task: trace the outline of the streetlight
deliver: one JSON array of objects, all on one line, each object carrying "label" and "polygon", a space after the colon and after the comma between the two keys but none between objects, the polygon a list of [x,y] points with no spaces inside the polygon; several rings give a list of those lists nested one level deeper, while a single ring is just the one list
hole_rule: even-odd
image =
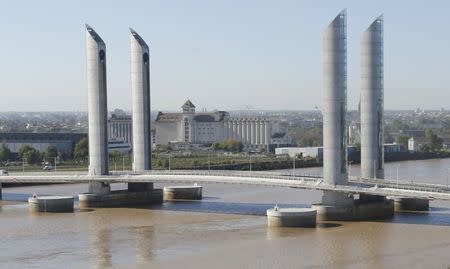
[{"label": "streetlight", "polygon": [[293,167],[292,176],[295,177],[295,166],[296,158],[296,154],[294,154],[293,159]]},{"label": "streetlight", "polygon": [[396,173],[397,179],[397,189],[399,185],[399,165],[397,165]]},{"label": "streetlight", "polygon": [[210,151],[208,151],[208,171],[212,170],[211,169],[211,160]]},{"label": "streetlight", "polygon": [[374,171],[373,177],[374,181],[376,178],[376,160],[374,160],[374,167],[373,165],[374,170],[373,173]]},{"label": "streetlight", "polygon": [[168,155],[169,161],[169,168],[168,166],[170,172],[171,170],[171,154],[169,151]]},{"label": "streetlight", "polygon": [[25,172],[25,162],[26,158],[22,158],[22,171]]},{"label": "streetlight", "polygon": [[450,168],[447,168],[447,172],[446,183],[447,189],[449,186],[449,172]]},{"label": "streetlight", "polygon": [[249,170],[251,173],[252,169],[252,158],[250,152],[249,153],[249,162],[250,160],[249,165]]},{"label": "streetlight", "polygon": [[125,172],[125,156],[122,156],[122,171]]},{"label": "streetlight", "polygon": [[54,171],[56,174],[57,167],[57,163],[56,165],[57,159],[57,157],[54,157]]}]

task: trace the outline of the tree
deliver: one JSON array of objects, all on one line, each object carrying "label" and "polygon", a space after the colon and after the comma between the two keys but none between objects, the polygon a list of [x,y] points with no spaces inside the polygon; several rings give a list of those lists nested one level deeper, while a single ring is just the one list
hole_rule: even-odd
[{"label": "tree", "polygon": [[306,147],[319,146],[323,145],[323,131],[322,126],[316,126],[312,128],[297,128],[293,130],[294,136],[296,140],[298,146],[302,147]]},{"label": "tree", "polygon": [[408,145],[408,141],[410,138],[410,137],[403,135],[401,135],[397,137],[396,142],[398,144],[405,146],[407,149]]},{"label": "tree", "polygon": [[213,148],[216,150],[222,150],[236,152],[241,152],[243,148],[243,144],[236,140],[231,139],[220,142],[214,143]]},{"label": "tree", "polygon": [[29,151],[33,150],[35,148],[33,148],[28,145],[25,144],[21,146],[19,150],[19,156],[22,158],[24,158],[24,155]]},{"label": "tree", "polygon": [[4,144],[3,143],[0,147],[0,161],[6,161],[10,159],[11,157],[11,152],[9,148]]},{"label": "tree", "polygon": [[431,151],[437,151],[441,149],[442,147],[443,141],[444,140],[435,134],[433,132],[431,129],[427,129],[425,132],[425,138],[428,145]]},{"label": "tree", "polygon": [[41,160],[42,160],[40,152],[33,148],[32,148],[29,150],[24,152],[23,154],[23,158],[26,159],[27,163],[30,164],[40,164]]},{"label": "tree", "polygon": [[74,158],[77,159],[84,159],[88,157],[89,151],[88,147],[89,147],[87,138],[83,138],[75,145],[74,152]]},{"label": "tree", "polygon": [[169,168],[169,163],[170,165],[169,159],[165,159],[164,163],[164,167],[167,168]]},{"label": "tree", "polygon": [[55,159],[58,155],[58,152],[56,146],[52,145],[51,145],[49,146],[48,146],[45,153],[45,157],[50,159],[50,161],[54,161],[54,157]]},{"label": "tree", "polygon": [[168,151],[166,152],[173,150],[172,146],[169,144],[164,144],[166,145],[162,145],[161,149],[163,150],[161,151]]}]

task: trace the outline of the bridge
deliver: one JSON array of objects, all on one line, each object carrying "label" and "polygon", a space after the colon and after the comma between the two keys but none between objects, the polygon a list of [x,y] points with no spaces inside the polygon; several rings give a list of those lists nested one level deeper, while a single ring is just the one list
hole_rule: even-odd
[{"label": "bridge", "polygon": [[84,173],[62,172],[54,173],[50,172],[26,173],[0,177],[0,183],[81,183],[94,182],[117,183],[206,183],[240,184],[270,186],[287,187],[311,190],[340,192],[342,193],[375,195],[384,196],[396,196],[425,199],[450,200],[450,188],[444,185],[424,183],[415,183],[404,181],[396,181],[385,179],[366,179],[354,177],[350,178],[349,183],[345,185],[331,185],[324,182],[322,177],[316,176],[295,176],[282,174],[274,172],[234,171],[210,170],[177,170],[173,171],[161,170],[152,170],[139,174],[123,172],[112,172],[108,175],[98,176],[90,176]]}]

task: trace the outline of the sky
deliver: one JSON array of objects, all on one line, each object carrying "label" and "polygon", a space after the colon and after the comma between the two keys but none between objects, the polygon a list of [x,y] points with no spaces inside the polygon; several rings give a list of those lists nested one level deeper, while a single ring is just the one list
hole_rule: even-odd
[{"label": "sky", "polygon": [[135,29],[151,47],[151,95],[152,111],[179,110],[186,99],[190,99],[199,109],[238,110],[246,109],[265,110],[311,110],[322,107],[322,34],[324,29],[342,9],[347,8],[348,18],[348,109],[357,109],[360,92],[360,40],[363,32],[380,14],[384,14],[385,109],[431,109],[450,108],[450,1],[388,0],[365,1],[235,0],[148,0],[108,1],[104,0],[50,1],[0,0],[0,111],[87,111],[87,94],[85,56],[85,23],[91,25],[107,44],[108,109],[131,109],[129,27]]}]

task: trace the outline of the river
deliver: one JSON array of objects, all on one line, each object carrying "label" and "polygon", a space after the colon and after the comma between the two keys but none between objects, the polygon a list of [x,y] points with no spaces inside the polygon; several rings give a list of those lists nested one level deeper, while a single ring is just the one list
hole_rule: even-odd
[{"label": "river", "polygon": [[[160,206],[125,208],[107,208],[56,214],[30,213],[24,201],[33,193],[44,194],[76,194],[88,190],[85,184],[37,186],[3,188],[4,201],[0,202],[0,268],[253,268],[448,268],[450,264],[450,202],[431,201],[431,211],[424,213],[397,213],[393,219],[384,221],[346,222],[331,222],[315,228],[267,228],[265,210],[276,205],[305,207],[320,200],[321,192],[276,187],[216,184],[204,184],[204,200],[192,202],[167,202]],[[392,162],[385,165],[386,177],[396,179],[398,166],[400,180],[410,180],[446,184],[450,159]],[[295,169],[296,174],[321,174],[321,168]],[[351,171],[352,175],[358,175],[359,166],[353,165]],[[125,184],[114,184],[113,188],[124,188]],[[289,169],[283,172],[293,172]]]}]

